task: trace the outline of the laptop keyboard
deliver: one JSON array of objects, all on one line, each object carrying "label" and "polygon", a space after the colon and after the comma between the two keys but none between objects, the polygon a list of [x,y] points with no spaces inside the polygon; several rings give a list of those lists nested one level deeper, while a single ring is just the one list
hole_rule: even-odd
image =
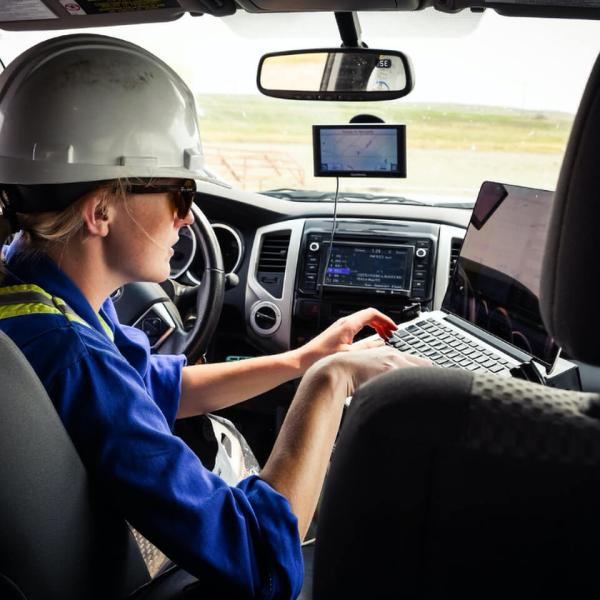
[{"label": "laptop keyboard", "polygon": [[403,352],[427,358],[439,367],[448,368],[462,368],[470,371],[487,372],[502,374],[508,372],[511,366],[509,362],[486,347],[479,344],[473,339],[458,332],[454,329],[433,318],[419,320],[406,328],[395,331],[387,343]]}]

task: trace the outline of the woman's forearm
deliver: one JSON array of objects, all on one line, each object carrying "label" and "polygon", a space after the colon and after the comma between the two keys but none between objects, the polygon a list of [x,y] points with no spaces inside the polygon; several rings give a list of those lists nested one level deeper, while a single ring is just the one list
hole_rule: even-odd
[{"label": "woman's forearm", "polygon": [[181,398],[177,418],[183,418],[218,410],[236,404],[265,392],[283,383],[301,376],[309,365],[303,363],[302,353],[298,351],[290,351],[279,354],[254,358],[233,362],[188,366],[183,369]]},{"label": "woman's forearm", "polygon": [[299,387],[285,419],[271,454],[260,475],[272,487],[287,497],[297,518],[300,535],[304,537],[310,524],[324,479],[346,398],[354,393],[359,386],[373,377],[387,372],[395,368],[424,366],[432,363],[414,356],[402,354],[393,348],[383,346],[361,351],[340,353],[321,360],[307,371]]},{"label": "woman's forearm", "polygon": [[262,471],[260,476],[275,489],[288,498],[292,509],[298,519],[298,526],[301,539],[305,536],[316,507],[327,469],[334,441],[337,433],[348,388],[346,378],[340,370],[332,364],[329,368],[312,372],[303,379],[294,398],[270,456]]},{"label": "woman's forearm", "polygon": [[[319,359],[336,353],[376,347],[383,344],[382,338],[387,339],[396,327],[393,321],[375,309],[368,308],[338,320],[309,342],[300,348],[279,354],[249,359],[232,363],[221,363],[186,367],[183,372],[181,399],[177,419],[202,414],[227,407],[261,394],[285,382],[301,376],[313,364]],[[380,332],[381,338],[369,339],[353,344],[353,337],[366,325]]]}]

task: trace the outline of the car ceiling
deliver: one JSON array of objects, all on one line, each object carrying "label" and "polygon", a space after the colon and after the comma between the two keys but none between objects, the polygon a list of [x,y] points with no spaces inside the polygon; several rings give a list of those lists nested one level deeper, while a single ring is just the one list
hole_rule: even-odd
[{"label": "car ceiling", "polygon": [[252,13],[324,11],[350,12],[355,11],[412,11],[426,9],[447,12],[459,12],[463,10],[481,11],[489,8],[506,16],[527,16],[600,19],[600,0],[126,0],[25,0],[0,0],[0,28],[7,30],[25,30],[66,29],[169,21],[177,19],[187,12],[195,16],[206,14],[217,16],[228,16],[240,10]]}]

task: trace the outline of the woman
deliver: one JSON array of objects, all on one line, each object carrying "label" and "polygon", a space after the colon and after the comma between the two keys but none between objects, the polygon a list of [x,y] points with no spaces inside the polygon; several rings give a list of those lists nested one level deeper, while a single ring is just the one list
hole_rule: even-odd
[{"label": "woman", "polygon": [[[102,36],[79,35],[57,38],[34,47],[16,59],[0,77],[0,182],[3,216],[19,234],[6,253],[5,275],[0,290],[0,328],[17,343],[42,381],[89,472],[106,498],[127,520],[173,560],[200,579],[202,594],[218,593],[223,597],[293,598],[301,589],[303,568],[299,545],[310,523],[320,491],[345,400],[363,381],[392,368],[425,362],[386,348],[381,340],[352,344],[353,336],[367,324],[386,337],[395,329],[393,321],[371,308],[339,321],[301,349],[237,363],[185,366],[185,357],[151,355],[144,334],[119,324],[108,296],[121,285],[135,281],[162,281],[169,276],[169,259],[180,228],[192,222],[193,179],[203,179],[201,150],[193,97],[181,79],[156,57],[131,44]],[[201,414],[240,402],[304,374],[272,452],[259,477],[251,476],[232,488],[208,470],[172,431],[176,418]]]}]

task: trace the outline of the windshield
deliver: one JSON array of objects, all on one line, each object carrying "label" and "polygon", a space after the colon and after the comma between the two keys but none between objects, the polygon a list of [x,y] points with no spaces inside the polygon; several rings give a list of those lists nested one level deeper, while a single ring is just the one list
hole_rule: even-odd
[{"label": "windshield", "polygon": [[[174,22],[140,26],[103,28],[94,31],[134,41],[162,58],[182,75],[196,94],[207,169],[236,188],[255,191],[279,190],[271,193],[291,199],[333,200],[336,184],[335,179],[313,177],[312,124],[346,124],[355,114],[370,113],[389,123],[405,123],[407,128],[407,177],[402,179],[339,179],[340,201],[409,202],[471,206],[484,179],[554,190],[574,114],[594,60],[600,49],[600,22],[501,17],[494,13],[449,15],[429,10],[416,13],[361,13],[362,38],[371,48],[399,49],[411,57],[416,77],[415,89],[407,97],[392,101],[367,103],[295,101],[262,97],[256,89],[256,67],[262,53],[287,49],[339,46],[340,42],[333,14],[263,15],[240,13],[224,19],[186,16]],[[5,64],[34,42],[66,32],[1,33],[0,52]]]}]

